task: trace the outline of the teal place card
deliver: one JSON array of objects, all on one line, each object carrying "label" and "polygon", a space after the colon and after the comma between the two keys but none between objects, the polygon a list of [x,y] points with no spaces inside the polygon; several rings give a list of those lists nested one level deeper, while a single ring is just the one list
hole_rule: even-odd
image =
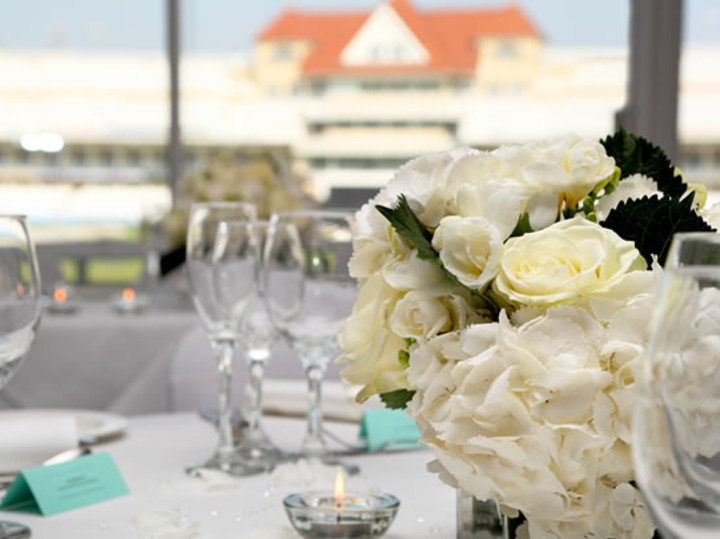
[{"label": "teal place card", "polygon": [[59,464],[34,468],[21,471],[8,489],[0,505],[2,510],[29,512],[47,516],[104,501],[125,495],[129,492],[111,456],[107,453],[97,453]]},{"label": "teal place card", "polygon": [[401,410],[378,409],[376,410],[368,410],[363,413],[359,437],[365,439],[368,451],[389,450],[406,448],[418,446],[417,440],[421,434],[416,423]]}]

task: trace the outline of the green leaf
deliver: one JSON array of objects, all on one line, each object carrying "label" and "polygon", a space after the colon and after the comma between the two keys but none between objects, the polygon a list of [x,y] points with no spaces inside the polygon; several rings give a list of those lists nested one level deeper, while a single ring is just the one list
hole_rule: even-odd
[{"label": "green leaf", "polygon": [[405,195],[400,195],[398,199],[398,205],[394,208],[390,208],[380,205],[376,205],[376,209],[388,220],[399,235],[404,239],[410,243],[417,249],[419,258],[433,263],[442,266],[442,264],[436,252],[432,247],[432,234],[418,218],[410,207]]},{"label": "green leaf", "polygon": [[515,227],[510,236],[511,237],[518,237],[523,235],[527,233],[533,232],[529,219],[529,214],[526,212],[519,217],[518,222]]},{"label": "green leaf", "polygon": [[401,389],[380,394],[380,398],[387,408],[394,409],[405,409],[415,393],[414,390]]},{"label": "green leaf", "polygon": [[653,178],[662,192],[671,197],[680,198],[688,188],[681,176],[676,175],[674,167],[663,150],[641,137],[628,132],[621,126],[616,133],[600,141],[607,153],[615,159],[617,165],[622,171],[621,175],[623,179],[637,173]]},{"label": "green leaf", "polygon": [[399,350],[398,353],[398,360],[400,364],[404,367],[408,367],[409,365],[410,353],[406,350]]},{"label": "green leaf", "polygon": [[673,234],[680,232],[707,231],[715,231],[692,209],[693,197],[688,196],[681,200],[668,197],[659,198],[655,196],[622,202],[610,212],[603,224],[604,228],[609,228],[626,240],[633,242],[650,266],[653,255],[657,255],[660,263],[664,264]]}]

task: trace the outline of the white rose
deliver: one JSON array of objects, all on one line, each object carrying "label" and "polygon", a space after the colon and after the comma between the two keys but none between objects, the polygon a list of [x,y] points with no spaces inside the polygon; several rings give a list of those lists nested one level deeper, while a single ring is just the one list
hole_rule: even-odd
[{"label": "white rose", "polygon": [[481,217],[468,217],[450,216],[443,219],[433,235],[432,246],[439,252],[439,256],[447,270],[451,272],[463,284],[474,289],[482,289],[497,275],[502,249],[502,239],[498,231],[491,222]]},{"label": "white rose", "polygon": [[543,228],[555,221],[561,206],[574,207],[597,186],[608,180],[615,171],[615,160],[607,155],[602,145],[597,141],[581,138],[575,135],[570,135],[565,137],[526,145],[533,158],[521,167],[521,176],[525,183],[529,197],[527,209],[533,229]]},{"label": "white rose", "polygon": [[441,298],[422,291],[418,290],[409,292],[397,303],[389,321],[389,325],[393,332],[405,338],[430,338],[453,329],[453,323],[450,313]]},{"label": "white rose", "polygon": [[620,282],[627,273],[646,267],[645,261],[632,243],[624,240],[611,230],[578,216],[573,219],[557,223],[545,229],[508,240],[504,246],[498,275],[493,284],[495,290],[509,301],[522,305],[543,306],[573,301],[581,297],[605,293]]},{"label": "white rose", "polygon": [[569,207],[573,207],[598,185],[606,180],[615,172],[615,160],[607,154],[603,146],[596,140],[582,138],[575,135],[570,135],[560,138],[534,144],[534,160],[524,168],[524,178],[530,183],[540,186],[547,190],[563,195]]},{"label": "white rose", "polygon": [[389,326],[394,333],[404,338],[429,339],[441,334],[463,328],[467,325],[469,321],[478,322],[484,319],[481,314],[476,313],[463,297],[456,294],[439,296],[423,290],[416,290],[407,293],[403,298],[398,301],[390,317]]},{"label": "white rose", "polygon": [[404,366],[398,361],[398,351],[406,347],[403,339],[392,332],[388,326],[387,321],[402,293],[389,287],[379,274],[368,278],[360,288],[351,316],[346,321],[338,340],[345,354],[339,360],[348,364],[342,371],[342,376],[350,383],[364,386],[358,396],[358,400],[364,400],[374,394],[406,388],[406,378]]},{"label": "white rose", "polygon": [[409,252],[407,257],[397,257],[384,265],[380,271],[387,284],[397,290],[404,291],[422,289],[440,294],[447,292],[452,288],[452,284],[448,280],[442,269],[437,266],[419,258],[416,250]]},{"label": "white rose", "polygon": [[502,240],[507,239],[513,232],[525,207],[525,202],[521,195],[510,185],[497,180],[493,180],[477,186],[465,185],[460,187],[457,192],[456,199],[457,215],[463,217],[483,217],[493,224],[498,231]]},{"label": "white rose", "polygon": [[376,210],[375,205],[383,197],[380,195],[364,205],[355,215],[352,226],[353,238],[353,252],[349,264],[349,271],[351,276],[360,280],[365,279],[378,271],[391,260],[408,257],[410,249],[397,234],[389,222]]},{"label": "white rose", "polygon": [[653,179],[641,174],[635,174],[620,181],[618,187],[611,193],[602,197],[597,201],[596,210],[598,221],[602,222],[607,218],[608,214],[622,202],[656,195],[661,199],[663,195],[662,191],[658,190],[656,182]]}]

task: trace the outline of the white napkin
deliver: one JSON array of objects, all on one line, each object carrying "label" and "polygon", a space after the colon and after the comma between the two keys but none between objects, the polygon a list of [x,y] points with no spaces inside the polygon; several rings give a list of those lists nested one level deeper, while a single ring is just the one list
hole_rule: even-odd
[{"label": "white napkin", "polygon": [[39,466],[47,459],[63,451],[77,447],[78,441],[77,422],[73,416],[53,415],[8,414],[5,418],[0,412],[0,474],[14,473],[24,469]]}]

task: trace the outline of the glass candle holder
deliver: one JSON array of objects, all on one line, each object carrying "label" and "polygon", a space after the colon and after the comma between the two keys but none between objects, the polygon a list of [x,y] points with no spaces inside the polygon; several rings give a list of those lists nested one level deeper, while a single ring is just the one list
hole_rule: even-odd
[{"label": "glass candle holder", "polygon": [[74,298],[74,291],[71,286],[62,282],[54,284],[52,297],[51,297],[46,305],[49,311],[55,313],[67,314],[75,312],[78,307],[78,305]]},{"label": "glass candle holder", "polygon": [[144,310],[149,305],[146,297],[137,293],[132,287],[126,287],[115,298],[113,303],[116,311],[122,314],[138,313]]},{"label": "glass candle holder", "polygon": [[349,538],[369,538],[380,537],[387,531],[394,519],[400,504],[397,498],[389,494],[380,494],[347,492],[342,500],[338,500],[335,493],[329,492],[309,492],[290,494],[284,500],[284,505],[292,526],[302,537],[315,539],[326,538],[342,539]]}]

